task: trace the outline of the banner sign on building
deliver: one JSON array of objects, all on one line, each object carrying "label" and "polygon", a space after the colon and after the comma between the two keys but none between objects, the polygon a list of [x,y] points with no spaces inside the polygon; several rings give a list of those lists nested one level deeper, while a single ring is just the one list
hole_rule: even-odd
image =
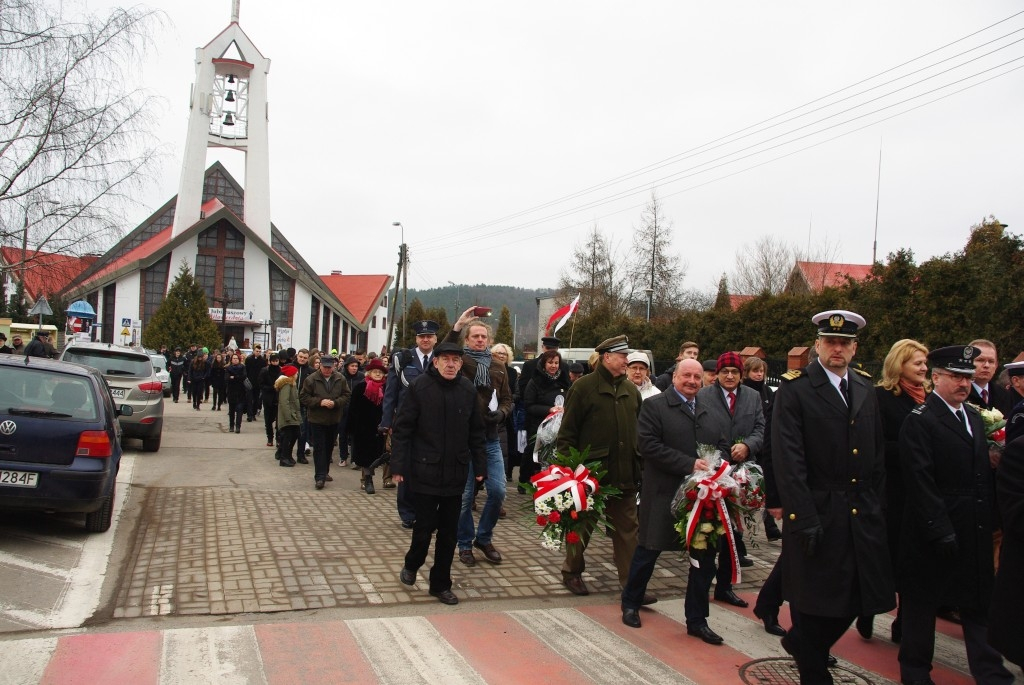
[{"label": "banner sign on building", "polygon": [[227,323],[255,325],[260,325],[261,321],[255,318],[253,309],[233,309],[229,308],[225,310],[218,307],[210,307],[208,310],[210,318],[215,322],[219,323],[223,320]]}]

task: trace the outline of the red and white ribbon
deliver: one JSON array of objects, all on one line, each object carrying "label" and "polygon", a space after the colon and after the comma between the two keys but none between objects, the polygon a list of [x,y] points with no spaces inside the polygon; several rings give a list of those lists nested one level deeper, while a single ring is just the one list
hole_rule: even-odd
[{"label": "red and white ribbon", "polygon": [[597,493],[599,488],[597,480],[590,473],[589,469],[581,464],[574,471],[565,466],[553,465],[531,477],[531,482],[538,488],[533,496],[535,500],[552,497],[568,490],[572,496],[575,510],[582,511],[587,510],[587,493]]},{"label": "red and white ribbon", "polygon": [[[716,511],[724,531],[724,535],[727,541],[732,561],[732,573],[731,582],[735,583],[740,582],[740,574],[739,557],[733,532],[731,520],[728,514],[725,500],[732,482],[726,475],[730,467],[729,463],[723,460],[720,466],[710,477],[702,479],[696,488],[697,498],[687,520],[685,542],[688,549],[693,536],[702,522],[706,522],[716,525],[714,520],[705,521],[702,515],[704,511]],[[726,478],[730,481],[730,486],[723,482]]]}]

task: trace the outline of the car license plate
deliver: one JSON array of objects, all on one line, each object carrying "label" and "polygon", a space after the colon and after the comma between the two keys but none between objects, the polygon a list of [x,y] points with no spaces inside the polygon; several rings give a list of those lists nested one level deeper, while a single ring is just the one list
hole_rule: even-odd
[{"label": "car license plate", "polygon": [[35,488],[38,484],[38,473],[2,470],[0,470],[0,485],[14,486],[18,487]]},{"label": "car license plate", "polygon": [[111,388],[111,395],[113,399],[125,399],[126,395],[126,389],[120,388]]}]

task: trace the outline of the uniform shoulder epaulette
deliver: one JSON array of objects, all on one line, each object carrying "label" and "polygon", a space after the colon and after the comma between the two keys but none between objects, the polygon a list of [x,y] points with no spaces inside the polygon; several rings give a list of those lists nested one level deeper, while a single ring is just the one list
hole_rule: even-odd
[{"label": "uniform shoulder epaulette", "polygon": [[799,369],[793,369],[781,375],[781,379],[788,381],[795,380],[803,375],[803,371]]},{"label": "uniform shoulder epaulette", "polygon": [[852,370],[856,373],[862,376],[867,378],[871,378],[871,374],[859,368],[853,367],[852,366]]},{"label": "uniform shoulder epaulette", "polygon": [[927,404],[922,403],[916,406],[911,412],[912,413],[920,415],[924,413],[928,408]]}]

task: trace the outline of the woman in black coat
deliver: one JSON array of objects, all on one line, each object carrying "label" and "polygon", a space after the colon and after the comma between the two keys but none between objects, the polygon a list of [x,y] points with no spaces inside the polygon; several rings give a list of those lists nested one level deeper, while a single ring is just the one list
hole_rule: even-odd
[{"label": "woman in black coat", "polygon": [[568,384],[561,374],[561,354],[556,350],[547,350],[536,361],[536,368],[531,379],[525,388],[523,400],[526,413],[526,430],[529,443],[521,461],[519,478],[520,490],[524,491],[522,484],[529,483],[531,478],[538,470],[538,464],[533,461],[537,432],[542,422],[556,407],[556,398],[565,396]]},{"label": "woman in black coat", "polygon": [[225,372],[226,365],[222,353],[215,353],[211,368],[210,385],[213,395],[211,411],[219,411],[225,399]]},{"label": "woman in black coat", "polygon": [[[897,568],[902,525],[907,496],[901,467],[899,434],[907,415],[917,406],[923,403],[932,386],[928,379],[927,348],[919,342],[909,339],[901,339],[893,345],[883,363],[882,377],[875,387],[885,440],[886,496],[886,515],[888,542],[893,568]],[[902,635],[902,617],[898,604],[896,618],[891,626],[893,642],[900,643]],[[858,629],[866,638],[872,633],[863,618],[858,620]]]},{"label": "woman in black coat", "polygon": [[377,431],[382,419],[382,403],[384,394],[386,367],[378,357],[369,361],[364,372],[364,378],[354,384],[348,409],[347,435],[352,440],[351,455],[354,463],[362,469],[362,487],[367,494],[375,494],[371,465],[385,450],[385,436]]},{"label": "woman in black coat", "polygon": [[229,430],[240,433],[240,426],[246,405],[247,393],[244,383],[247,378],[246,370],[239,353],[233,353],[230,358],[229,365],[223,370],[226,397],[228,405],[229,421]]},{"label": "woman in black coat", "polygon": [[1002,653],[1004,657],[1019,666],[1024,666],[1024,622],[1020,619],[1024,611],[1024,585],[1020,582],[1024,574],[1024,437],[1020,437],[1008,443],[1000,462],[996,477],[998,509],[1002,523],[1003,541],[1000,552],[999,568],[995,582],[994,596],[1000,599],[991,603],[988,637],[991,645]]}]

